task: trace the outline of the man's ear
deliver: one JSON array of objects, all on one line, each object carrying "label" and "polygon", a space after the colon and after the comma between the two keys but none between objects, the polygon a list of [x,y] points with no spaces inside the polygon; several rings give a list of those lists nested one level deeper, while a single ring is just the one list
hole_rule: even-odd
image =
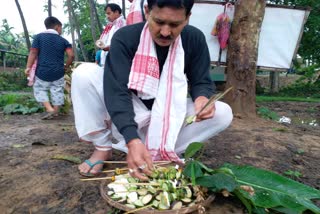
[{"label": "man's ear", "polygon": [[148,6],[146,5],[144,5],[145,16],[146,20],[148,19],[150,14],[148,13],[150,12]]},{"label": "man's ear", "polygon": [[192,14],[191,12],[190,12],[186,19],[187,23],[189,23],[190,17]]}]

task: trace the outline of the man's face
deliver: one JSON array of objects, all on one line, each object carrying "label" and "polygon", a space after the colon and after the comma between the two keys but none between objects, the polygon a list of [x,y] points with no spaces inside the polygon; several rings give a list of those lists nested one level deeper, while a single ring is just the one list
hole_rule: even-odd
[{"label": "man's face", "polygon": [[120,15],[118,11],[114,11],[114,12],[109,8],[111,7],[108,7],[105,12],[106,14],[106,18],[107,16],[108,21],[112,22],[118,18],[119,18]]},{"label": "man's face", "polygon": [[59,34],[60,36],[62,33],[62,26],[61,25],[57,25],[55,28],[55,29]]},{"label": "man's face", "polygon": [[187,17],[185,13],[185,9],[178,9],[169,7],[165,7],[161,8],[154,6],[150,12],[146,7],[146,15],[148,22],[149,29],[154,42],[160,46],[167,46],[171,45],[180,34],[183,29],[188,22],[189,16]]}]

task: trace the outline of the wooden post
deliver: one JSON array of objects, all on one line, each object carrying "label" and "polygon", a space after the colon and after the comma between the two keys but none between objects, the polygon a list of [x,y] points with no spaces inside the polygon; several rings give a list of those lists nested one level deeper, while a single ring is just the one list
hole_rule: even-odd
[{"label": "wooden post", "polygon": [[6,67],[5,54],[5,52],[3,51],[1,51],[1,56],[3,63],[3,71],[5,71]]},{"label": "wooden post", "polygon": [[275,93],[279,92],[279,80],[280,72],[276,72],[272,71],[273,72],[270,72],[269,76],[270,92],[271,93]]}]

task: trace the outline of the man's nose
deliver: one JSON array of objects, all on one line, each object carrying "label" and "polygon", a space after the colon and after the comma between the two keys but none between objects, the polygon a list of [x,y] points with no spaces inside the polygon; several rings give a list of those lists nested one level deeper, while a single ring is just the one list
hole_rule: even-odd
[{"label": "man's nose", "polygon": [[171,35],[171,29],[168,25],[164,25],[161,27],[160,34],[164,37],[166,37]]}]

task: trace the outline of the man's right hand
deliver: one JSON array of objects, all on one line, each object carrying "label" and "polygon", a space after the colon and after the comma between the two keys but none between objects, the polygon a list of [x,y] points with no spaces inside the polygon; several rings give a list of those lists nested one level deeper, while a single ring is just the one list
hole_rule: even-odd
[{"label": "man's right hand", "polygon": [[149,153],[145,146],[141,141],[140,139],[134,139],[130,141],[129,141],[127,145],[128,148],[127,161],[130,175],[137,178],[141,180],[149,180],[147,179],[149,178],[142,174],[143,173],[149,176],[152,172],[153,166],[150,154]]},{"label": "man's right hand", "polygon": [[31,68],[26,68],[24,72],[26,76],[29,76],[29,74],[31,70]]}]

